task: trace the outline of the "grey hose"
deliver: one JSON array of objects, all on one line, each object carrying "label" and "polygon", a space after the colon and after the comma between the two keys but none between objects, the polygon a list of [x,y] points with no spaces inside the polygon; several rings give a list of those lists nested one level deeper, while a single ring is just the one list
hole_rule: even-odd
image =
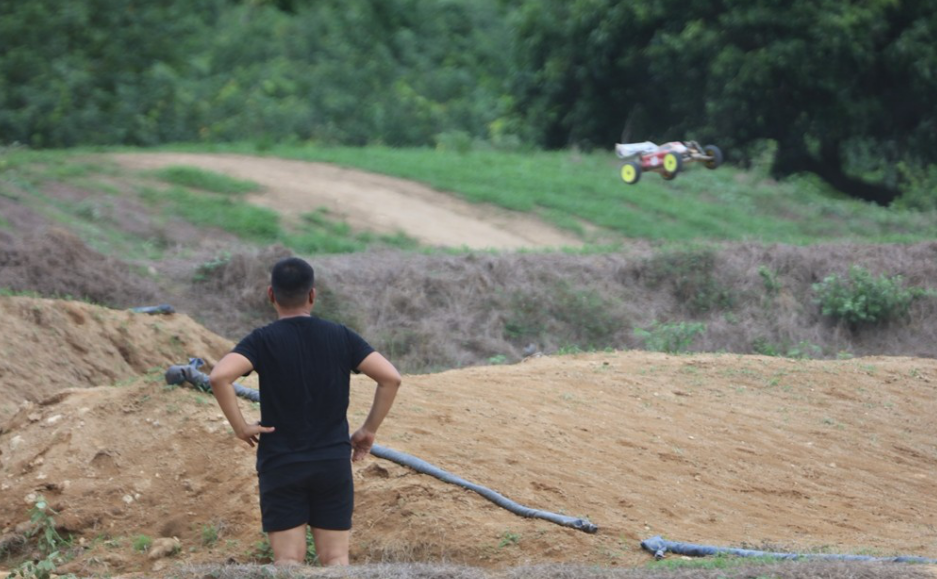
[{"label": "grey hose", "polygon": [[151,315],[166,315],[175,313],[174,307],[169,304],[162,304],[154,306],[146,306],[130,308],[130,312]]},{"label": "grey hose", "polygon": [[[488,488],[467,481],[416,457],[375,444],[371,449],[371,454],[379,458],[391,461],[421,473],[430,475],[444,482],[456,485],[475,492],[504,509],[523,517],[536,518],[589,533],[597,533],[598,527],[586,519],[571,517],[527,507],[519,504]],[[208,376],[198,370],[205,362],[198,358],[191,358],[188,365],[173,365],[165,372],[165,379],[168,384],[177,385],[183,382],[190,382],[200,390],[207,392],[211,390]],[[234,383],[236,395],[258,403],[260,399],[259,391]]]},{"label": "grey hose", "polygon": [[913,556],[878,557],[859,555],[833,554],[804,554],[762,551],[746,549],[727,548],[668,541],[659,536],[656,536],[641,542],[642,548],[654,554],[655,559],[662,559],[668,551],[681,555],[699,557],[722,554],[734,555],[741,557],[759,557],[781,559],[841,560],[850,561],[917,563],[937,564],[937,559],[931,559]]}]

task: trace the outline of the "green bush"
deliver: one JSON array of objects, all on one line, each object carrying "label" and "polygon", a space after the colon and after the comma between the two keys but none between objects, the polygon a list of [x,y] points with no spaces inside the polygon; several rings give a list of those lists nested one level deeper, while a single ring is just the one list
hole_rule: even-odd
[{"label": "green bush", "polygon": [[659,323],[655,322],[649,329],[638,328],[634,329],[634,335],[643,341],[646,350],[670,353],[682,353],[687,352],[690,346],[697,336],[706,331],[706,324],[695,322]]},{"label": "green bush", "polygon": [[905,288],[902,276],[874,276],[867,270],[859,266],[852,266],[847,276],[832,274],[812,286],[816,303],[820,306],[822,315],[845,322],[851,326],[870,325],[880,324],[906,318],[912,302],[926,292],[918,288]]}]

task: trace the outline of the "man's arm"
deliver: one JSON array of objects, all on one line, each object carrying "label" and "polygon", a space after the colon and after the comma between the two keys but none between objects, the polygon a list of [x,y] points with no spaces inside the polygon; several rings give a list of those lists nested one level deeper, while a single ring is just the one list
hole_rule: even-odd
[{"label": "man's arm", "polygon": [[259,442],[259,434],[274,432],[274,427],[263,427],[258,424],[249,424],[245,421],[238,404],[233,384],[236,379],[251,371],[253,366],[249,359],[239,353],[231,352],[224,356],[212,370],[209,378],[212,389],[221,409],[234,431],[236,437],[246,442],[252,447]]},{"label": "man's arm", "polygon": [[374,442],[376,432],[391,408],[402,380],[400,375],[394,366],[379,353],[373,352],[363,360],[357,369],[377,382],[375,396],[369,413],[362,427],[352,435],[353,461],[362,460],[369,452]]}]

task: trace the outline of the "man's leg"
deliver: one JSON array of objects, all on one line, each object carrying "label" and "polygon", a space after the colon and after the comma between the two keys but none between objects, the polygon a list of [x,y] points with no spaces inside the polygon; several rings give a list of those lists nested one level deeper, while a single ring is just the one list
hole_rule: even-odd
[{"label": "man's leg", "polygon": [[321,529],[313,527],[312,532],[318,558],[320,563],[324,566],[344,565],[345,566],[349,565],[349,553],[350,531],[346,530],[342,531]]},{"label": "man's leg", "polygon": [[306,541],[306,525],[304,524],[297,527],[281,531],[268,532],[268,539],[273,552],[275,565],[300,565],[304,563],[307,548]]}]

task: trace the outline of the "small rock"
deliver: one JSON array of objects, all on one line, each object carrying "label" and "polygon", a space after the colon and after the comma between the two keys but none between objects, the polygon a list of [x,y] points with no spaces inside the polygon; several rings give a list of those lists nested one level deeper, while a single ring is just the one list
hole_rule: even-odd
[{"label": "small rock", "polygon": [[61,415],[56,415],[49,417],[46,421],[47,424],[54,424],[63,418],[63,416]]},{"label": "small rock", "polygon": [[23,443],[23,438],[18,435],[13,437],[10,441],[10,449],[14,451]]},{"label": "small rock", "polygon": [[182,546],[180,541],[174,537],[172,538],[158,538],[154,540],[150,548],[148,557],[152,560],[168,557],[180,551]]},{"label": "small rock", "polygon": [[386,468],[375,462],[371,462],[373,463],[368,466],[363,471],[364,476],[378,478],[389,478],[389,472]]},{"label": "small rock", "polygon": [[134,500],[134,498],[128,494],[129,495],[124,495],[122,498],[123,502],[127,504],[127,505],[131,504]]},{"label": "small rock", "polygon": [[27,417],[28,420],[33,423],[37,422],[41,419],[41,415],[40,415],[36,413],[30,413]]}]

